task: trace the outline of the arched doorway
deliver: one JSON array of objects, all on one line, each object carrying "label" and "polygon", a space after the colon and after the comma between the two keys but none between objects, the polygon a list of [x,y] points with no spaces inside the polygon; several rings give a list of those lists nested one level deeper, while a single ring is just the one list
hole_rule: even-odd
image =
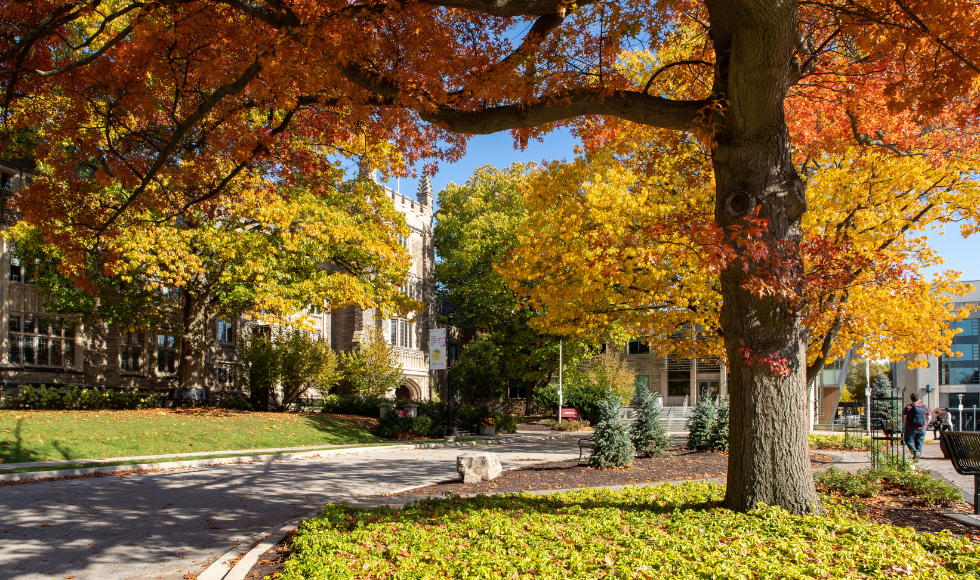
[{"label": "arched doorway", "polygon": [[405,379],[405,382],[395,390],[395,398],[401,400],[405,400],[407,399],[417,401],[422,400],[422,390],[414,380],[410,379]]}]

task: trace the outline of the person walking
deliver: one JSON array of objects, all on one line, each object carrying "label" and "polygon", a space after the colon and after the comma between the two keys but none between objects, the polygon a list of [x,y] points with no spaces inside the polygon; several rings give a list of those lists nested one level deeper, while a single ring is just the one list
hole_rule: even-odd
[{"label": "person walking", "polygon": [[948,408],[947,408],[942,411],[942,415],[939,419],[940,425],[940,437],[942,432],[947,431],[952,431],[953,429],[951,417],[952,417],[951,413]]},{"label": "person walking", "polygon": [[914,461],[921,457],[923,443],[926,429],[930,421],[930,412],[928,408],[919,401],[919,397],[915,392],[910,395],[911,403],[903,409],[904,430],[903,437],[904,443],[912,453]]}]

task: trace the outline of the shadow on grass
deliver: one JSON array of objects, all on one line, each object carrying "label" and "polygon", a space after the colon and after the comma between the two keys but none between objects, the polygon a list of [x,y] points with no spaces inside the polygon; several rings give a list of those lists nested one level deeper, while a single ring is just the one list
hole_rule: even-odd
[{"label": "shadow on grass", "polygon": [[370,430],[374,423],[370,418],[361,417],[340,418],[317,414],[304,416],[303,421],[308,425],[324,435],[324,443],[334,443],[339,444],[365,442],[379,442],[384,440],[372,434]]},{"label": "shadow on grass", "polygon": [[12,439],[8,439],[6,434],[0,436],[0,458],[3,464],[39,461],[43,460],[43,454],[30,448],[25,447],[22,434],[23,419],[17,419]]}]

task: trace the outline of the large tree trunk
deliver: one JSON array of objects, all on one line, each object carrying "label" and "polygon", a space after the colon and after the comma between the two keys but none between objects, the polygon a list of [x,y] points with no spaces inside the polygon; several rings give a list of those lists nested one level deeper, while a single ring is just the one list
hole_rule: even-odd
[{"label": "large tree trunk", "polygon": [[[822,512],[810,469],[807,440],[806,385],[806,334],[801,322],[799,295],[802,270],[799,253],[800,221],[806,208],[804,188],[792,164],[789,135],[784,114],[784,99],[794,79],[794,47],[797,39],[795,2],[777,4],[739,0],[708,0],[712,35],[717,57],[715,92],[724,111],[714,119],[713,165],[716,181],[716,220],[730,236],[756,216],[767,221],[761,239],[768,253],[763,257],[728,238],[735,257],[721,274],[722,301],[721,324],[729,363],[730,443],[726,506],[741,512],[763,504],[780,506],[796,514]],[[746,288],[745,282],[754,278],[787,285],[786,291],[762,296]]]},{"label": "large tree trunk", "polygon": [[182,303],[181,307],[183,328],[179,340],[179,357],[178,376],[180,388],[197,389],[202,389],[206,388],[205,353],[207,342],[207,308],[209,301],[209,297],[206,292],[195,286],[191,281],[182,290]]}]

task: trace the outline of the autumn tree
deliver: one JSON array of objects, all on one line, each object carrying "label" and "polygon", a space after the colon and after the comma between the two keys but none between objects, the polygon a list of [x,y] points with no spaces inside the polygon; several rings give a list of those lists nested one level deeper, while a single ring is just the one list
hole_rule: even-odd
[{"label": "autumn tree", "polygon": [[418,305],[397,290],[408,270],[408,256],[397,240],[405,230],[404,217],[376,185],[362,180],[342,184],[314,181],[288,186],[260,180],[244,184],[234,197],[190,208],[180,220],[165,220],[154,212],[146,212],[143,229],[127,229],[90,253],[87,262],[72,265],[90,287],[78,288],[57,266],[62,263],[61,248],[40,241],[39,229],[24,221],[14,226],[10,235],[27,250],[48,258],[34,282],[53,296],[49,309],[87,318],[117,321],[133,326],[169,325],[168,315],[176,316],[180,358],[176,370],[181,388],[205,388],[205,355],[210,324],[219,314],[233,319],[243,315],[267,322],[303,327],[303,312],[326,310],[351,304],[407,311]]},{"label": "autumn tree", "polygon": [[[5,129],[41,128],[36,153],[45,168],[60,178],[28,188],[20,202],[26,218],[65,251],[66,263],[82,262],[91,241],[118,236],[148,206],[175,218],[203,200],[220,197],[243,169],[260,162],[285,178],[309,162],[291,151],[292,138],[306,135],[331,144],[363,133],[369,147],[391,139],[411,163],[422,157],[452,158],[460,152],[464,134],[516,130],[518,141],[537,137],[559,124],[570,124],[590,149],[615,136],[589,128],[597,116],[688,135],[704,145],[713,178],[710,216],[725,258],[718,262],[719,326],[730,369],[731,425],[727,506],[741,511],[763,503],[802,513],[821,510],[809,471],[805,418],[807,365],[802,225],[808,206],[804,163],[853,145],[895,155],[921,156],[938,167],[952,159],[973,159],[980,52],[976,6],[955,0],[769,3],[738,0],[566,4],[557,0],[428,0],[364,4],[331,0],[144,2],[88,0],[41,0],[0,5],[0,77]],[[618,66],[640,50],[660,54],[641,79]],[[124,193],[109,199],[89,197],[108,178],[122,183]],[[78,216],[69,223],[80,236],[54,234],[64,207]]]}]

